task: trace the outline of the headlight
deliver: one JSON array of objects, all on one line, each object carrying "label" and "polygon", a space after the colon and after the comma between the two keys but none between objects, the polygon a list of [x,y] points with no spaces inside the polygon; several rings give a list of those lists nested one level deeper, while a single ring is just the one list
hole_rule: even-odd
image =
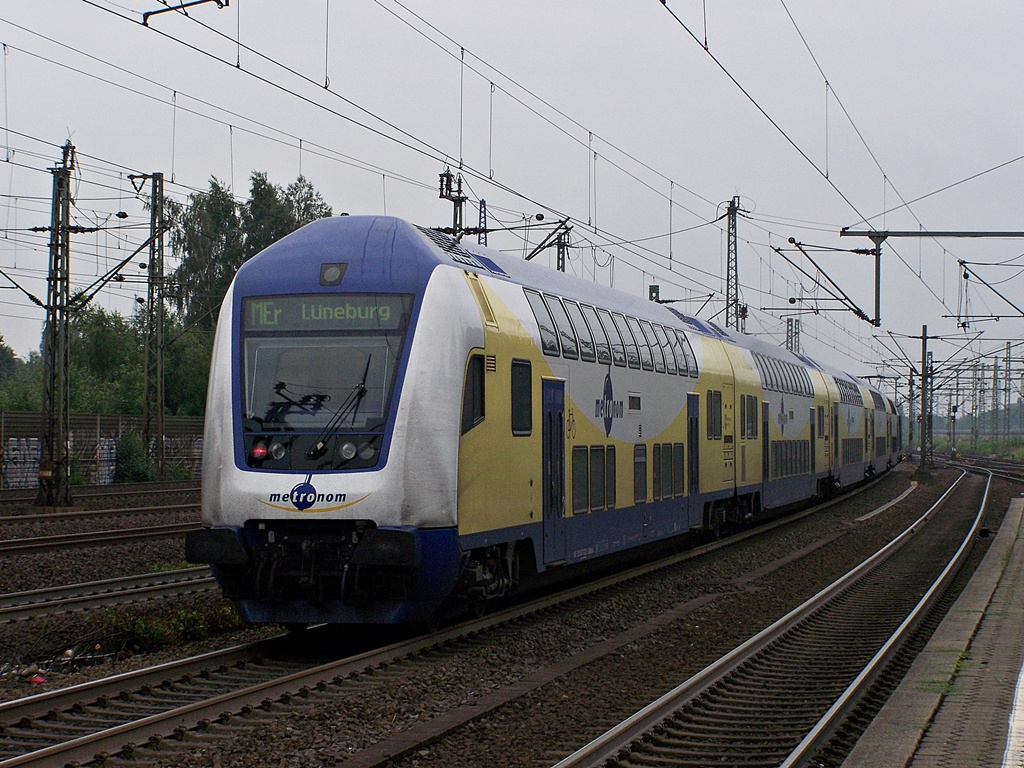
[{"label": "headlight", "polygon": [[375,454],[375,449],[371,443],[367,442],[362,444],[359,448],[359,457],[364,460],[369,460],[373,458]]},{"label": "headlight", "polygon": [[357,449],[354,443],[346,442],[341,446],[340,453],[345,460],[350,460],[355,457],[357,453]]},{"label": "headlight", "polygon": [[275,460],[279,460],[283,458],[285,454],[285,448],[280,442],[273,442],[269,448],[269,455]]}]

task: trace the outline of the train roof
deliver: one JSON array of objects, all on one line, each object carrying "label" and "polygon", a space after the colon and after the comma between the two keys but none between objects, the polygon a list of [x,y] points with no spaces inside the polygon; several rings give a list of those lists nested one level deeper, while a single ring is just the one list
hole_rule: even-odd
[{"label": "train roof", "polygon": [[756,337],[724,329],[714,324],[639,297],[472,243],[460,243],[445,233],[411,224],[399,218],[384,216],[341,216],[316,220],[287,236],[245,263],[236,276],[236,289],[247,295],[306,292],[318,285],[309,278],[319,273],[321,263],[346,262],[345,284],[370,285],[389,284],[395,291],[416,292],[422,290],[435,267],[453,266],[660,323],[684,328],[688,332],[719,339],[746,349],[825,372],[877,392],[875,387],[839,369],[791,352]]}]

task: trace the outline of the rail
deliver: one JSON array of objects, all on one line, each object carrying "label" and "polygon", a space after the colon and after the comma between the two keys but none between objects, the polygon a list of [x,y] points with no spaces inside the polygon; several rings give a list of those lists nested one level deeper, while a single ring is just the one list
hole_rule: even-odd
[{"label": "rail", "polygon": [[[926,513],[883,549],[764,630],[657,700],[558,763],[555,768],[588,768],[612,761],[621,753],[630,753],[630,765],[644,765],[643,759],[638,755],[656,732],[668,729],[667,723],[684,707],[697,700],[739,669],[764,653],[771,646],[775,651],[801,627],[877,568],[914,537],[950,496],[965,476],[965,471]],[[839,697],[816,722],[811,722],[803,737],[782,763],[788,768],[803,764],[817,749],[884,666],[908,632],[932,603],[959,567],[980,524],[991,481],[990,477],[973,523],[953,557],[914,608]],[[749,746],[763,751],[763,742],[754,741]],[[767,741],[767,726],[761,724],[761,738]]]}]

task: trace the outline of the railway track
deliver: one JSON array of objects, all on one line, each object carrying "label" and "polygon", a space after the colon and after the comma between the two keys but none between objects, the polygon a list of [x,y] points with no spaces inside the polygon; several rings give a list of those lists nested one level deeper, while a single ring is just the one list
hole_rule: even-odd
[{"label": "railway track", "polygon": [[[159,481],[150,483],[137,483],[96,486],[75,486],[72,490],[72,498],[76,506],[90,506],[94,503],[104,503],[111,498],[144,496],[151,499],[174,494],[200,493],[200,486],[198,482]],[[34,488],[20,488],[14,489],[0,489],[0,509],[15,506],[30,506],[34,504],[38,490]]]},{"label": "railway track", "polygon": [[[680,567],[687,561],[793,524],[819,510],[811,510],[738,536],[501,611],[425,637],[416,638],[323,664],[293,666],[275,676],[255,678],[254,673],[277,668],[266,649],[248,649],[233,661],[210,657],[201,663],[192,660],[134,674],[130,677],[0,704],[0,766],[86,762],[98,754],[128,756],[132,764],[164,764],[176,749],[194,749],[196,744],[214,743],[232,728],[256,728],[276,711],[293,712],[327,697],[353,695],[360,700],[374,696],[374,688],[472,644],[496,640],[515,622],[535,620],[575,600],[603,604],[609,593],[652,574]],[[585,653],[574,654],[552,667],[543,667],[516,683],[459,707],[442,718],[427,718],[418,725],[353,755],[352,766],[381,764],[493,710],[532,692],[596,659],[619,652],[645,633],[653,633],[693,606],[688,603],[648,622],[643,628],[611,638]],[[836,539],[833,533],[759,570],[763,576]],[[716,599],[711,593],[691,602],[703,604]]]},{"label": "railway track", "polygon": [[81,611],[206,591],[216,590],[217,586],[209,568],[204,566],[149,574],[13,593],[0,594],[0,624],[73,611]]},{"label": "railway track", "polygon": [[197,502],[154,506],[80,510],[68,510],[7,515],[0,515],[0,525],[13,525],[40,522],[56,522],[86,520],[109,517],[142,515],[146,514],[173,513],[194,511],[198,514],[201,505]]},{"label": "railway track", "polygon": [[[967,555],[980,524],[992,476],[988,477],[975,516],[964,518],[956,501],[948,501],[955,484],[918,522],[879,553],[726,656],[557,764],[557,768],[579,768],[602,765],[636,768],[669,764],[732,766],[794,766],[806,764],[825,744],[950,582]],[[947,528],[957,530],[957,536],[946,535]]]},{"label": "railway track", "polygon": [[144,528],[123,529],[62,534],[0,541],[0,554],[21,554],[76,547],[104,545],[180,536],[199,527],[199,520],[188,523],[175,523],[149,526]]},{"label": "railway track", "polygon": [[962,456],[957,459],[949,462],[950,466],[965,468],[974,468],[988,470],[995,476],[1017,482],[1024,482],[1024,463],[1018,461],[994,459],[983,457]]}]

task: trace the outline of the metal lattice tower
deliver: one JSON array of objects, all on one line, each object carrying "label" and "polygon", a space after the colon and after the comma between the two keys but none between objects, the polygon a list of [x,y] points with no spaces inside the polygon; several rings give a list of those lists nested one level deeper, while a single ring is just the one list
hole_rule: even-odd
[{"label": "metal lattice tower", "polygon": [[478,244],[484,246],[488,246],[487,229],[488,219],[487,212],[486,201],[482,198],[479,203],[478,227],[479,231],[477,236]]},{"label": "metal lattice tower", "polygon": [[1011,401],[1011,343],[1006,341],[1006,353],[1004,369],[1003,395],[1004,433],[1007,444],[1010,439]]},{"label": "metal lattice tower", "polygon": [[53,188],[49,251],[49,263],[43,355],[46,367],[43,409],[44,432],[39,473],[39,488],[35,503],[39,506],[66,506],[71,504],[70,486],[69,401],[68,373],[69,369],[70,238],[70,181],[75,159],[74,147],[69,142],[64,145],[61,164],[52,168]]},{"label": "metal lattice tower", "polygon": [[739,210],[739,196],[734,196],[730,202],[727,212],[728,230],[726,277],[726,313],[725,322],[726,328],[732,328],[738,331],[740,330],[738,263],[737,228],[737,218]]},{"label": "metal lattice tower", "polygon": [[920,469],[924,469],[930,464],[929,442],[931,415],[929,354],[927,350],[927,325],[923,325],[921,338],[922,344],[920,399],[920,417],[921,421],[920,438]]},{"label": "metal lattice tower", "polygon": [[155,173],[150,176],[151,182],[151,238],[148,267],[148,285],[146,311],[146,374],[144,384],[144,423],[146,443],[157,465],[159,475],[162,479],[165,473],[164,422],[164,404],[165,400],[164,383],[164,212],[163,173]]},{"label": "metal lattice tower", "polygon": [[977,393],[977,405],[975,411],[974,427],[972,437],[972,447],[976,448],[979,437],[981,433],[981,423],[986,403],[985,392],[985,383],[986,367],[984,363],[975,369],[975,385]]},{"label": "metal lattice tower", "polygon": [[800,345],[800,320],[797,318],[786,318],[786,349],[792,352],[799,354],[801,350]]},{"label": "metal lattice tower", "polygon": [[927,410],[924,415],[923,424],[924,443],[923,450],[926,460],[929,465],[933,463],[934,445],[933,426],[934,416],[934,386],[933,353],[929,351],[927,355]]},{"label": "metal lattice tower", "polygon": [[993,372],[991,390],[991,399],[992,405],[990,434],[992,438],[998,441],[999,437],[1000,411],[999,380],[999,360],[996,356],[993,362]]}]

